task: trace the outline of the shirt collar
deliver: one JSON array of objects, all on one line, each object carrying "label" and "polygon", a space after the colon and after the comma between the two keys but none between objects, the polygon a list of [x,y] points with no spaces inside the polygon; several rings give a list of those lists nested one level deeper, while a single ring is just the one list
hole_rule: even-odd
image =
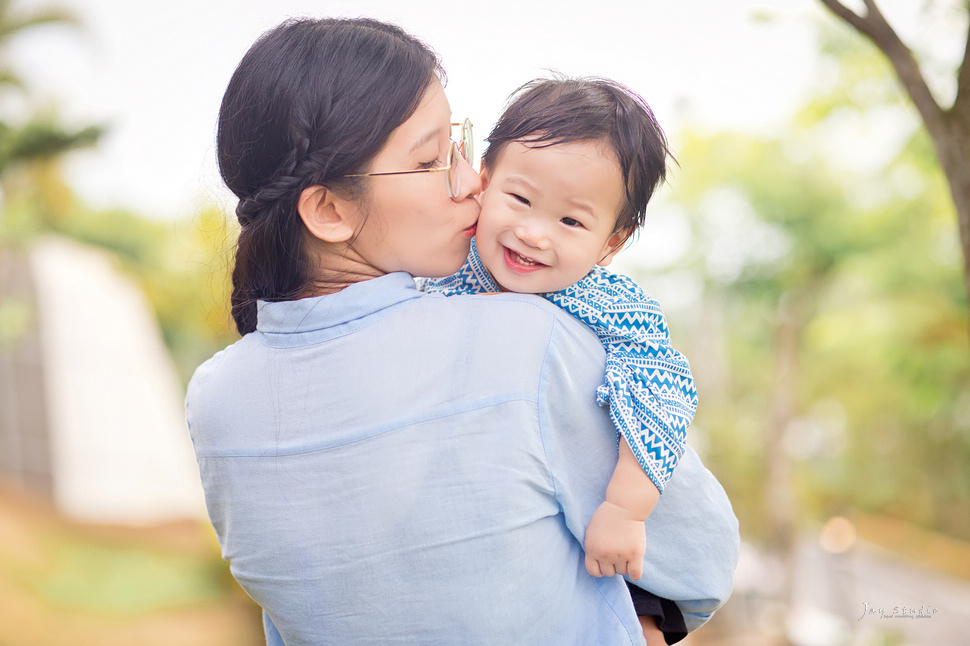
[{"label": "shirt collar", "polygon": [[270,336],[332,330],[345,327],[356,322],[361,322],[361,327],[370,323],[363,322],[374,314],[421,296],[412,276],[404,272],[397,272],[353,284],[334,294],[288,301],[277,302],[257,301],[257,331]]}]

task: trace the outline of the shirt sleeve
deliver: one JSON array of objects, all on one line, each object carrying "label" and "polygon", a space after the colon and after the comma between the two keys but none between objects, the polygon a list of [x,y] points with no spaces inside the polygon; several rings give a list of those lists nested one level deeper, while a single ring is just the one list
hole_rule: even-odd
[{"label": "shirt sleeve", "polygon": [[[566,526],[582,545],[589,520],[602,500],[617,459],[615,431],[607,411],[596,405],[593,395],[603,373],[604,356],[602,346],[593,339],[587,327],[558,316],[548,344],[537,396],[540,433],[557,498],[565,518]],[[659,596],[675,602],[682,613],[689,631],[705,623],[730,595],[739,548],[738,524],[727,496],[713,475],[705,468],[696,454],[687,446],[675,475],[646,523],[647,545],[642,576],[635,584]]]},{"label": "shirt sleeve", "polygon": [[697,405],[697,392],[687,359],[671,346],[666,320],[658,302],[650,297],[630,278],[596,267],[588,275],[567,289],[543,296],[587,325],[597,334],[607,353],[603,383],[597,389],[598,403],[609,406],[611,418],[619,434],[624,437],[643,470],[660,492],[664,491],[684,451],[687,429],[693,418]]}]

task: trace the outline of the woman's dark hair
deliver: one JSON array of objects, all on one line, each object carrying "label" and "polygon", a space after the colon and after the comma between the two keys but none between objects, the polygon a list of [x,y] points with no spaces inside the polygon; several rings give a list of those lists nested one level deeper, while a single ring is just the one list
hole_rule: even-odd
[{"label": "woman's dark hair", "polygon": [[626,202],[618,217],[614,231],[634,231],[643,225],[646,206],[655,190],[666,179],[667,157],[673,158],[664,133],[650,108],[643,98],[628,88],[611,80],[597,77],[571,78],[559,76],[549,79],[537,79],[527,83],[514,92],[507,107],[487,139],[487,147],[482,159],[485,168],[492,168],[507,145],[517,141],[531,146],[542,147],[577,141],[601,141],[608,144],[617,156],[626,189]]},{"label": "woman's dark hair", "polygon": [[279,301],[296,299],[321,282],[307,251],[305,228],[296,209],[301,192],[317,184],[359,199],[363,194],[362,179],[342,176],[361,172],[385,144],[391,132],[411,116],[432,81],[444,77],[438,56],[427,46],[398,27],[370,19],[289,20],[261,36],[242,58],[229,83],[220,108],[217,138],[217,156],[221,175],[228,188],[240,199],[235,213],[241,226],[232,275],[231,313],[241,335],[256,330],[256,300]]}]

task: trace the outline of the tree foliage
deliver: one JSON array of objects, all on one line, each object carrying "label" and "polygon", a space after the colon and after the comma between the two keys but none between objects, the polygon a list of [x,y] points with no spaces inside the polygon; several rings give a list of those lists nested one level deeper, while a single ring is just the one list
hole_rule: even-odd
[{"label": "tree foliage", "polygon": [[[49,115],[35,114],[23,122],[16,123],[7,115],[0,115],[0,179],[8,168],[19,163],[54,159],[70,150],[95,144],[105,132],[102,126],[90,125],[75,129],[66,128]],[[57,9],[49,9],[28,13],[18,12],[9,0],[0,0],[0,90],[26,93],[29,88],[20,73],[8,59],[7,51],[11,42],[41,26],[55,24],[77,27],[77,22],[70,13]]]},{"label": "tree foliage", "polygon": [[[24,34],[44,25],[62,25],[77,26],[77,21],[73,14],[58,8],[49,8],[26,13],[17,10],[12,4],[10,0],[0,0],[0,52],[5,52],[8,43]],[[26,85],[20,73],[10,64],[5,55],[0,57],[0,85],[12,86],[21,90],[25,89]]]},{"label": "tree foliage", "polygon": [[76,130],[67,130],[53,122],[43,118],[38,118],[16,128],[0,120],[0,177],[8,167],[14,164],[55,158],[70,150],[95,144],[105,131],[99,126],[89,126]]}]

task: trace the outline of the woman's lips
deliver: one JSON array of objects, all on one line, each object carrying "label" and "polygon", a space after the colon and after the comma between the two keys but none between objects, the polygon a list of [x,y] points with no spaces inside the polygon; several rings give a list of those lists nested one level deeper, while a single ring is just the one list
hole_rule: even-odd
[{"label": "woman's lips", "polygon": [[469,238],[474,236],[476,232],[477,228],[477,221],[476,223],[464,230],[462,234]]},{"label": "woman's lips", "polygon": [[521,273],[530,273],[546,267],[546,265],[518,253],[512,250],[507,247],[503,247],[504,251],[504,259],[507,266],[510,270]]}]

